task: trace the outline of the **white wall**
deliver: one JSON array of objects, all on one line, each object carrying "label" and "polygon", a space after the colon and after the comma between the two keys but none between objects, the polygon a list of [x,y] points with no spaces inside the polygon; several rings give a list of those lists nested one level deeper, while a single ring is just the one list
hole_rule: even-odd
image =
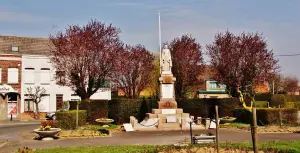
[{"label": "white wall", "polygon": [[[51,63],[50,62],[50,58],[45,56],[37,55],[22,55],[22,73],[21,96],[21,112],[24,112],[24,108],[25,102],[24,104],[25,95],[27,92],[27,88],[29,87],[40,86],[45,88],[46,90],[46,94],[49,94],[49,96],[45,97],[42,101],[39,106],[40,110],[40,112],[43,112],[56,111],[56,95],[59,94],[63,94],[63,101],[67,101],[73,99],[74,97],[70,96],[75,93],[68,87],[63,87],[56,84],[55,75],[55,71]],[[102,90],[100,90],[91,97],[91,99],[109,99],[110,101],[111,93],[110,89],[108,90],[104,90],[101,92]],[[35,73],[33,74],[23,73],[28,71],[25,68],[30,69],[34,68],[33,72]],[[33,82],[32,84],[32,79],[28,79],[28,77],[32,77],[33,75]],[[44,79],[48,77],[49,76],[49,81],[47,81],[48,79]],[[49,69],[51,70],[46,70]]]}]

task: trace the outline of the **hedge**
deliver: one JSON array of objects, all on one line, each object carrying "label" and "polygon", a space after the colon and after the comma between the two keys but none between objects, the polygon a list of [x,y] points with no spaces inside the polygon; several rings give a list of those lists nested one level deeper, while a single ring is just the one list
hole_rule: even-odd
[{"label": "hedge", "polygon": [[286,102],[284,107],[287,108],[296,108],[294,109],[300,110],[300,101],[296,102]]},{"label": "hedge", "polygon": [[124,99],[126,98],[120,99],[121,98],[117,99],[112,99],[108,104],[108,117],[114,119],[115,123],[117,124],[128,123],[129,121],[130,116],[134,116],[140,121],[141,121],[145,118],[146,114],[146,113],[151,112],[152,108],[157,108],[157,102],[156,100],[148,99]]},{"label": "hedge", "polygon": [[260,94],[256,94],[255,96],[255,100],[258,101],[266,101],[270,102],[272,98],[273,95],[270,93],[262,93]]},{"label": "hedge", "polygon": [[[60,128],[65,129],[75,129],[76,127],[76,115],[77,111],[76,110],[73,110],[69,111],[60,111],[56,112],[56,118],[58,122]],[[86,124],[86,111],[84,110],[79,110],[78,113],[78,126],[82,126]]]},{"label": "hedge", "polygon": [[[197,117],[207,117],[214,118],[215,114],[215,105],[219,105],[219,113],[220,117],[225,116],[233,116],[233,110],[236,108],[240,108],[238,99],[232,98],[225,99],[176,99],[178,108],[182,108],[185,113],[190,113],[190,115]],[[134,116],[140,121],[144,120],[146,113],[151,112],[153,108],[157,108],[158,104],[157,100],[147,99],[123,99],[113,99],[108,102],[108,117],[114,119],[116,124],[127,123],[129,122],[129,117]]]},{"label": "hedge", "polygon": [[[89,102],[83,101],[80,103],[79,108],[81,110],[86,110],[87,112],[87,121],[91,122],[91,123],[95,121],[96,119],[101,118],[107,118],[108,116],[108,101],[100,100],[96,101],[93,101]],[[70,102],[70,110],[76,110],[77,104],[77,102]]]},{"label": "hedge", "polygon": [[267,108],[268,106],[268,101],[255,101],[254,103],[256,108]]},{"label": "hedge", "polygon": [[273,107],[278,107],[280,105],[282,107],[284,106],[286,102],[295,102],[300,101],[300,97],[299,95],[295,95],[279,94],[275,94],[277,95],[273,95],[270,102],[270,106]]},{"label": "hedge", "polygon": [[220,99],[214,98],[211,98],[207,99],[177,99],[178,108],[182,108],[185,113],[190,113],[191,116],[200,117],[205,117],[214,118],[215,116],[215,105],[218,105],[219,109],[219,115],[220,117],[227,116],[233,116],[233,110],[236,108],[240,108],[239,101],[237,98],[228,98]]},{"label": "hedge", "polygon": [[[280,124],[279,112],[281,111],[282,117],[282,123],[289,124],[296,124],[297,122],[297,117],[298,113],[297,109],[279,108],[257,108],[257,124],[261,125],[276,124]],[[244,109],[238,109],[234,110],[234,117],[236,117],[236,122],[246,123],[251,124],[252,122],[252,113]]]}]

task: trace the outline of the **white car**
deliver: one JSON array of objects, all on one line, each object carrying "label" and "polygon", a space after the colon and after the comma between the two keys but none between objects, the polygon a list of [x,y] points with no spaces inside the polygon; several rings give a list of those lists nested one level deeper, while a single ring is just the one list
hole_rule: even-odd
[{"label": "white car", "polygon": [[45,116],[47,118],[45,119],[56,120],[56,117],[55,112],[47,112]]}]

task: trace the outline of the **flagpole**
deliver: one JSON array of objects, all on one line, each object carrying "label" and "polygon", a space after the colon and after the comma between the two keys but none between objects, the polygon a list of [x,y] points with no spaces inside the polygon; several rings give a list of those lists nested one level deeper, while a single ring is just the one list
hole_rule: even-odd
[{"label": "flagpole", "polygon": [[158,21],[159,31],[159,48],[160,56],[159,54],[160,58],[160,74],[161,72],[161,63],[162,65],[161,60],[161,48],[162,50],[161,43],[161,29],[160,16],[160,12],[158,14],[159,16],[158,17],[159,23]]}]

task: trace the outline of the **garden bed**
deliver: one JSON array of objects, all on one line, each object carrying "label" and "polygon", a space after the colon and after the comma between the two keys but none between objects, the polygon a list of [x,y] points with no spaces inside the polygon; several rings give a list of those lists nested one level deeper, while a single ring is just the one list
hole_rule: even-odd
[{"label": "garden bed", "polygon": [[[111,136],[111,133],[115,131],[119,131],[122,130],[121,126],[112,124],[108,126],[110,127],[103,127],[99,125],[86,125],[74,130],[61,130],[59,134],[57,135],[61,138],[76,138],[80,137],[84,138],[89,137],[106,137]],[[27,133],[22,133],[21,136],[25,139],[35,139],[37,135],[33,132],[25,132]]]},{"label": "garden bed", "polygon": [[110,124],[109,127],[105,127],[97,125],[87,125],[77,128],[79,129],[73,130],[62,130],[59,136],[63,138],[80,137],[105,137],[110,136],[113,131],[118,131],[122,128],[118,125]]},{"label": "garden bed", "polygon": [[[278,125],[269,125],[267,126],[258,126],[257,130],[259,134],[260,133],[264,133],[267,132],[271,133],[276,132],[291,132],[296,133],[300,132],[300,126],[298,125],[284,125],[281,127]],[[250,125],[251,124],[235,123],[231,123],[229,124],[220,124],[220,128],[232,130],[250,131],[251,130]]]}]

